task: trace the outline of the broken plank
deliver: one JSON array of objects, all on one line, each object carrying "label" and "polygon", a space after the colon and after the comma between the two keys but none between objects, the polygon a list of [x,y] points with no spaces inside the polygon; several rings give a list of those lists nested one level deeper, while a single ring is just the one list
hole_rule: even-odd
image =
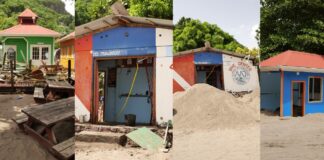
[{"label": "broken plank", "polygon": [[75,153],[75,137],[72,137],[67,140],[63,141],[63,142],[56,145],[52,147],[53,149],[57,154],[57,155],[63,159],[69,159],[73,157]]},{"label": "broken plank", "polygon": [[163,148],[163,139],[159,136],[153,132],[149,129],[145,127],[138,129],[127,134],[125,135],[141,147],[145,149],[153,150],[157,151],[158,149]]}]

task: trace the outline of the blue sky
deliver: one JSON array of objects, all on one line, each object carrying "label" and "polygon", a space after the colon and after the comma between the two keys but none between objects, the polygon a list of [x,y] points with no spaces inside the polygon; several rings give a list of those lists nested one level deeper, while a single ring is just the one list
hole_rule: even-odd
[{"label": "blue sky", "polygon": [[173,0],[173,5],[174,23],[178,22],[181,17],[188,17],[196,19],[200,19],[202,21],[206,21],[213,24],[217,24],[220,28],[231,35],[236,39],[242,44],[250,48],[258,47],[256,38],[254,38],[256,34],[255,31],[258,27],[260,22],[260,5],[259,0]]}]

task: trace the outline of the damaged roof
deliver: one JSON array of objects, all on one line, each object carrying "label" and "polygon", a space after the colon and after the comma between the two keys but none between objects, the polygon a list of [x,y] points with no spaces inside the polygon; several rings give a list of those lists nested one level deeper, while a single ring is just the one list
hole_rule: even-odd
[{"label": "damaged roof", "polygon": [[[207,45],[207,46],[199,48],[183,51],[175,53],[174,52],[174,56],[180,56],[190,54],[192,54],[204,52],[215,52],[228,55],[241,58],[245,58],[249,56],[250,55],[246,55],[238,53],[222,50],[214,48],[211,47]],[[255,58],[254,56],[250,56],[249,59],[254,60]]]},{"label": "damaged roof", "polygon": [[137,17],[130,16],[124,15],[111,15],[104,17],[76,27],[76,32],[75,36],[80,36],[88,33],[95,32],[100,32],[100,31],[109,29],[114,28],[120,26],[137,26],[146,27],[163,28],[167,28],[171,29],[173,28],[173,24],[172,20],[160,19],[155,18]]}]

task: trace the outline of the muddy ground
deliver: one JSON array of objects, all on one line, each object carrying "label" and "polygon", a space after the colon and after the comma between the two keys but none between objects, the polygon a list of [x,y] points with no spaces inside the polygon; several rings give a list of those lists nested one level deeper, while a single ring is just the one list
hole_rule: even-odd
[{"label": "muddy ground", "polygon": [[34,160],[56,160],[48,151],[43,148],[31,137],[23,133],[11,119],[12,118],[22,113],[20,111],[24,106],[35,103],[32,95],[20,94],[4,94],[0,96],[0,160],[25,160],[29,159]]},{"label": "muddy ground", "polygon": [[274,116],[269,114],[261,113],[261,160],[323,160],[324,158],[324,114],[307,115],[303,117],[292,117],[284,120],[280,120],[279,116]]}]

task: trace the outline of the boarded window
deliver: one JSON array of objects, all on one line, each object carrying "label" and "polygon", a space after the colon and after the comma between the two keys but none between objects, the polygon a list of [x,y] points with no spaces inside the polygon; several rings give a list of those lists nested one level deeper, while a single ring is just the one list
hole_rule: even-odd
[{"label": "boarded window", "polygon": [[322,101],[322,78],[314,77],[310,77],[309,80],[309,101],[311,102]]}]

